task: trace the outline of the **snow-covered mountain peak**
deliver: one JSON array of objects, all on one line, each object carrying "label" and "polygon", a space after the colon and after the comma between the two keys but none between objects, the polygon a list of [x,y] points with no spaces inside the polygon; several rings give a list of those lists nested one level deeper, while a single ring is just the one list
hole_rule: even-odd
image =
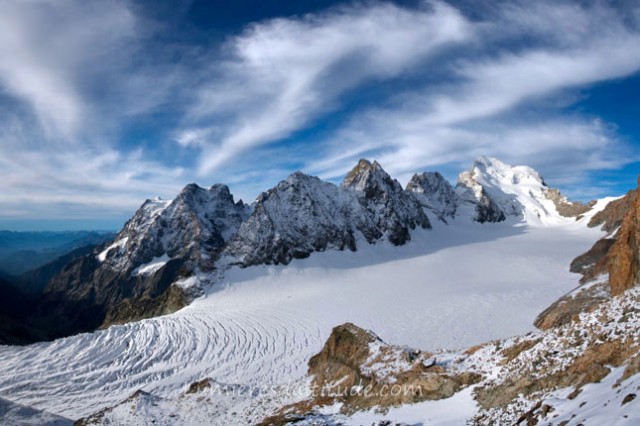
[{"label": "snow-covered mountain peak", "polygon": [[485,213],[497,220],[487,219],[491,221],[499,221],[509,217],[517,218],[535,226],[563,223],[573,219],[577,215],[571,214],[562,214],[566,206],[572,206],[583,212],[589,208],[578,203],[570,203],[556,191],[548,187],[540,174],[533,168],[526,166],[512,166],[494,158],[482,156],[474,161],[471,169],[460,174],[458,178],[457,192],[462,199],[469,203],[476,204],[476,212],[480,218]]},{"label": "snow-covered mountain peak", "polygon": [[522,184],[527,185],[546,186],[544,180],[536,170],[527,166],[512,166],[492,157],[481,156],[474,161],[471,171],[476,181],[482,182],[483,181],[496,185],[518,185]]},{"label": "snow-covered mountain peak", "polygon": [[205,189],[194,183],[185,186],[174,200],[147,200],[128,222],[117,236],[114,244],[99,255],[99,260],[104,261],[111,267],[120,271],[132,270],[157,258],[165,257],[191,259],[195,264],[206,268],[210,266],[211,254],[222,247],[226,241],[233,236],[242,222],[249,215],[249,207],[240,202],[236,203],[227,185],[217,184]]}]

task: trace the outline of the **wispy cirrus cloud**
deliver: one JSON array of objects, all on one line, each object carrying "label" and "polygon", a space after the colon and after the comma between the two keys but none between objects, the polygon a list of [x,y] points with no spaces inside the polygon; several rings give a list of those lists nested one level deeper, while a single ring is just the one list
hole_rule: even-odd
[{"label": "wispy cirrus cloud", "polygon": [[471,35],[468,23],[458,11],[445,3],[435,2],[413,10],[386,3],[337,7],[324,13],[291,19],[281,18],[249,26],[243,33],[227,42],[228,58],[212,66],[213,79],[199,89],[198,100],[188,113],[189,120],[204,126],[186,129],[176,137],[178,143],[204,146],[204,152],[199,167],[201,173],[210,172],[248,149],[287,137],[339,104],[339,98],[365,82],[390,79],[409,72],[431,55],[449,45],[467,40]]},{"label": "wispy cirrus cloud", "polygon": [[6,95],[29,105],[48,138],[71,142],[75,140],[84,120],[90,119],[91,100],[89,93],[93,78],[107,75],[123,58],[119,52],[127,49],[127,45],[135,36],[135,18],[128,9],[118,2],[38,1],[21,2],[9,0],[0,3],[0,82]]},{"label": "wispy cirrus cloud", "polygon": [[135,15],[128,2],[113,0],[102,1],[50,0],[19,1],[8,0],[0,3],[0,156],[0,202],[3,207],[0,218],[67,218],[124,217],[151,194],[172,195],[183,185],[182,168],[147,158],[148,149],[121,140],[121,129],[139,116],[153,113],[156,107],[164,102],[175,85],[175,66],[154,55],[144,56],[148,34],[144,19]]}]

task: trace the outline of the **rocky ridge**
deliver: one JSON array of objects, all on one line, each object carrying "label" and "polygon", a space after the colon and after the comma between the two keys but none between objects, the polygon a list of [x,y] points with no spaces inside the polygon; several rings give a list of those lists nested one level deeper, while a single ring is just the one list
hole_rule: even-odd
[{"label": "rocky ridge", "polygon": [[615,241],[611,247],[608,254],[609,260],[608,264],[609,280],[609,284],[612,296],[616,296],[621,294],[626,290],[640,283],[640,195],[640,175],[638,178],[638,188],[634,199],[624,216],[622,223],[616,235]]},{"label": "rocky ridge", "polygon": [[340,186],[297,172],[258,197],[251,215],[241,226],[224,251],[229,263],[244,266],[260,264],[286,264],[295,258],[303,258],[314,252],[330,249],[356,250],[356,240],[361,239],[370,244],[383,239],[395,245],[402,245],[410,240],[410,230],[417,228],[429,229],[431,225],[427,216],[417,201],[383,170],[378,163],[361,160]]},{"label": "rocky ridge", "polygon": [[[383,419],[387,408],[429,400],[446,399],[468,386],[473,386],[472,399],[478,407],[475,417],[467,420],[472,425],[533,424],[557,425],[578,424],[599,415],[609,422],[619,419],[632,424],[640,420],[639,400],[635,399],[640,382],[640,308],[640,287],[635,287],[615,298],[605,301],[589,312],[580,313],[574,322],[523,336],[492,342],[458,351],[439,351],[431,353],[389,345],[381,341],[372,333],[350,324],[335,327],[321,352],[309,361],[309,373],[312,377],[310,397],[285,407],[263,421],[263,425],[304,425],[349,423],[350,415],[376,407]],[[398,387],[395,394],[381,392],[383,385]],[[393,415],[382,422],[394,423]]]}]

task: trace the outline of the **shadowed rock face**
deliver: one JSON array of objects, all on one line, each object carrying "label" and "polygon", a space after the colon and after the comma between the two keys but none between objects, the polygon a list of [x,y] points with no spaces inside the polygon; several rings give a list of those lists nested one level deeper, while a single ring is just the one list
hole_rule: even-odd
[{"label": "shadowed rock face", "polygon": [[602,238],[595,243],[590,250],[579,256],[573,260],[570,266],[570,272],[579,273],[583,275],[579,283],[583,284],[592,281],[604,274],[608,273],[609,261],[608,253],[615,241],[615,239],[609,238]]},{"label": "shadowed rock face", "polygon": [[[609,282],[612,296],[617,296],[640,282],[640,197],[636,196],[625,215],[616,237],[616,241],[611,248],[609,255]],[[638,184],[640,189],[640,177],[638,177]]]},{"label": "shadowed rock face", "polygon": [[474,220],[480,223],[491,222],[501,222],[506,220],[506,216],[498,204],[490,197],[482,186],[474,180],[473,172],[467,171],[459,174],[456,189],[457,193],[460,199],[471,204],[475,205],[476,216]]}]

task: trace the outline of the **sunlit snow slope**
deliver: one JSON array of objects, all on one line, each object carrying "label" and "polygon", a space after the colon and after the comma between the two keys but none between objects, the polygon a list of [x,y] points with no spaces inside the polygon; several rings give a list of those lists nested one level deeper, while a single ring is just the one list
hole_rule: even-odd
[{"label": "sunlit snow slope", "polygon": [[191,382],[207,377],[226,383],[261,386],[303,378],[308,359],[321,348],[333,326],[349,321],[376,332],[386,341],[425,349],[458,348],[531,330],[535,315],[577,284],[577,277],[567,271],[571,259],[588,248],[601,233],[585,226],[586,219],[560,227],[534,228],[523,225],[459,223],[454,226],[439,225],[433,230],[413,231],[411,243],[397,248],[389,244],[361,245],[358,252],[325,251],[283,267],[265,266],[229,270],[220,283],[208,289],[207,294],[176,314],[26,347],[0,347],[0,397],[71,418],[79,418],[121,401],[140,388],[167,398],[181,394]]}]

